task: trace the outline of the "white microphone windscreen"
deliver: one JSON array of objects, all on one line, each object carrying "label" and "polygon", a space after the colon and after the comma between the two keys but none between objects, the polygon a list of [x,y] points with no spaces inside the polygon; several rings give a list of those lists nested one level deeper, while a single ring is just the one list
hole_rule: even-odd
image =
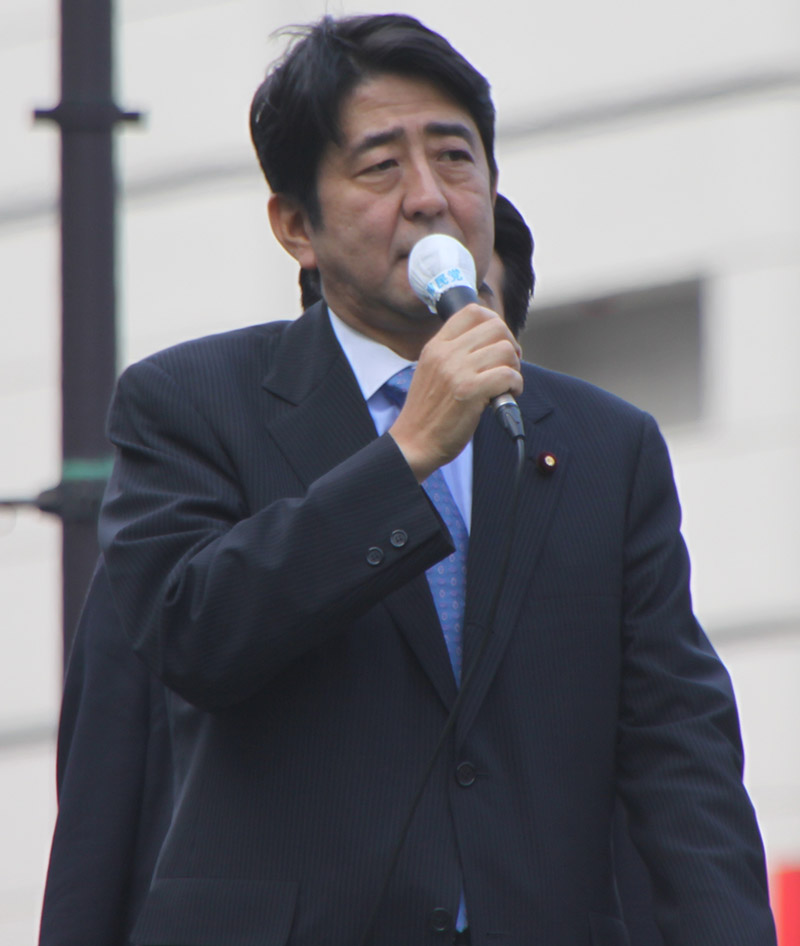
[{"label": "white microphone windscreen", "polygon": [[473,258],[468,249],[454,238],[444,234],[431,234],[418,241],[413,248],[409,256],[408,269],[409,282],[416,295],[427,305],[432,312],[436,313],[436,303],[443,292],[455,286],[464,286],[476,290],[476,271]]}]

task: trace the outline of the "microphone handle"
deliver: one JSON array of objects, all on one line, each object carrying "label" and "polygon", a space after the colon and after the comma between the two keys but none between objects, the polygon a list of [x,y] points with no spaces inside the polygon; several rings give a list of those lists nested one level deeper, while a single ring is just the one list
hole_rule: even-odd
[{"label": "microphone handle", "polygon": [[436,301],[436,312],[443,322],[468,305],[479,301],[475,289],[466,285],[455,285],[444,291]]},{"label": "microphone handle", "polygon": [[[490,402],[497,420],[513,440],[524,439],[524,429],[520,411],[516,401],[511,393],[507,392],[494,398]],[[449,288],[436,300],[436,311],[441,320],[445,321],[451,316],[468,305],[478,301],[477,293],[472,287],[464,285],[457,285]]]}]

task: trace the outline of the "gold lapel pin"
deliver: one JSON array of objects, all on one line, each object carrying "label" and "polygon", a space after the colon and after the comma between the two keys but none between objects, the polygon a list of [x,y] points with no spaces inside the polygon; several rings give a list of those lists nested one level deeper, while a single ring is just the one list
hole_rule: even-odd
[{"label": "gold lapel pin", "polygon": [[548,475],[554,472],[558,464],[557,458],[552,452],[544,451],[537,456],[537,465],[540,472]]}]

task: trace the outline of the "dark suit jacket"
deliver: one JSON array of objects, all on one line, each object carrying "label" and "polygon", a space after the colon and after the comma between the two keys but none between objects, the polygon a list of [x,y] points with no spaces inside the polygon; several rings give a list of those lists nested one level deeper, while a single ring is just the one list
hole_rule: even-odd
[{"label": "dark suit jacket", "polygon": [[105,570],[99,562],[83,608],[66,671],[58,738],[57,783],[59,807],[51,850],[40,927],[40,946],[116,946],[129,942],[128,935],[147,893],[155,863],[172,814],[172,766],[164,688],[133,652],[116,614]]},{"label": "dark suit jacket", "polygon": [[[172,811],[172,766],[164,687],[134,654],[114,608],[102,560],[95,574],[83,608],[66,674],[59,731],[57,777],[59,810],[54,833],[40,928],[40,946],[72,946],[79,943],[118,946],[129,943],[131,928],[147,892]],[[615,872],[624,920],[633,946],[664,946],[653,918],[652,894],[646,872],[628,837],[625,813],[619,806],[615,811],[613,840]]]},{"label": "dark suit jacket", "polygon": [[614,857],[614,870],[623,918],[628,931],[631,946],[664,946],[664,940],[656,924],[654,916],[652,886],[646,867],[631,841],[625,810],[619,802],[615,807],[612,831],[612,841]]},{"label": "dark suit jacket", "polygon": [[[121,378],[109,422],[118,457],[101,514],[100,534],[117,608],[137,651],[172,691],[170,710],[175,745],[177,804],[151,889],[132,938],[139,944],[349,946],[357,942],[418,779],[457,692],[424,571],[452,549],[446,529],[388,434],[377,439],[368,411],[320,304],[293,323],[273,323],[178,346],[132,367]],[[741,783],[741,744],[729,679],[691,613],[688,564],[666,448],[651,417],[582,382],[526,365],[522,410],[529,436],[514,552],[490,644],[423,798],[379,913],[374,942],[387,946],[446,943],[463,881],[474,943],[621,946],[628,941],[615,890],[609,828],[617,788],[627,805],[633,836],[653,875],[656,915],[668,946],[764,946],[774,942],[761,845],[752,810]],[[475,651],[498,574],[499,527],[507,508],[515,453],[491,417],[475,432],[473,508],[464,639],[466,665]],[[554,471],[536,461],[543,450],[558,457]]]},{"label": "dark suit jacket", "polygon": [[[59,732],[57,778],[59,803],[41,919],[39,946],[70,946],[93,943],[116,946],[129,943],[130,931],[149,887],[158,853],[169,825],[173,802],[170,740],[166,716],[165,689],[134,654],[114,608],[107,577],[101,559],[88,592],[66,673]],[[646,872],[628,837],[625,813],[618,805],[614,818],[614,865],[622,912],[633,946],[664,946],[653,918],[652,893]]]}]

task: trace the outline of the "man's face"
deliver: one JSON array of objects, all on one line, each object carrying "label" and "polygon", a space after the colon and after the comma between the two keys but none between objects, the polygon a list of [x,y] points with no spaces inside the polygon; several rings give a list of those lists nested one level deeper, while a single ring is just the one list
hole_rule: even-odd
[{"label": "man's face", "polygon": [[386,74],[362,81],[343,102],[340,119],[342,144],[329,144],[323,153],[316,179],[322,219],[316,228],[305,222],[310,242],[310,262],[320,270],[325,297],[332,309],[348,324],[410,357],[415,357],[426,340],[435,333],[440,324],[413,292],[408,282],[407,259],[416,241],[429,233],[444,233],[459,239],[474,255],[479,285],[492,259],[494,188],[479,131],[468,113],[439,89],[423,80]]}]

